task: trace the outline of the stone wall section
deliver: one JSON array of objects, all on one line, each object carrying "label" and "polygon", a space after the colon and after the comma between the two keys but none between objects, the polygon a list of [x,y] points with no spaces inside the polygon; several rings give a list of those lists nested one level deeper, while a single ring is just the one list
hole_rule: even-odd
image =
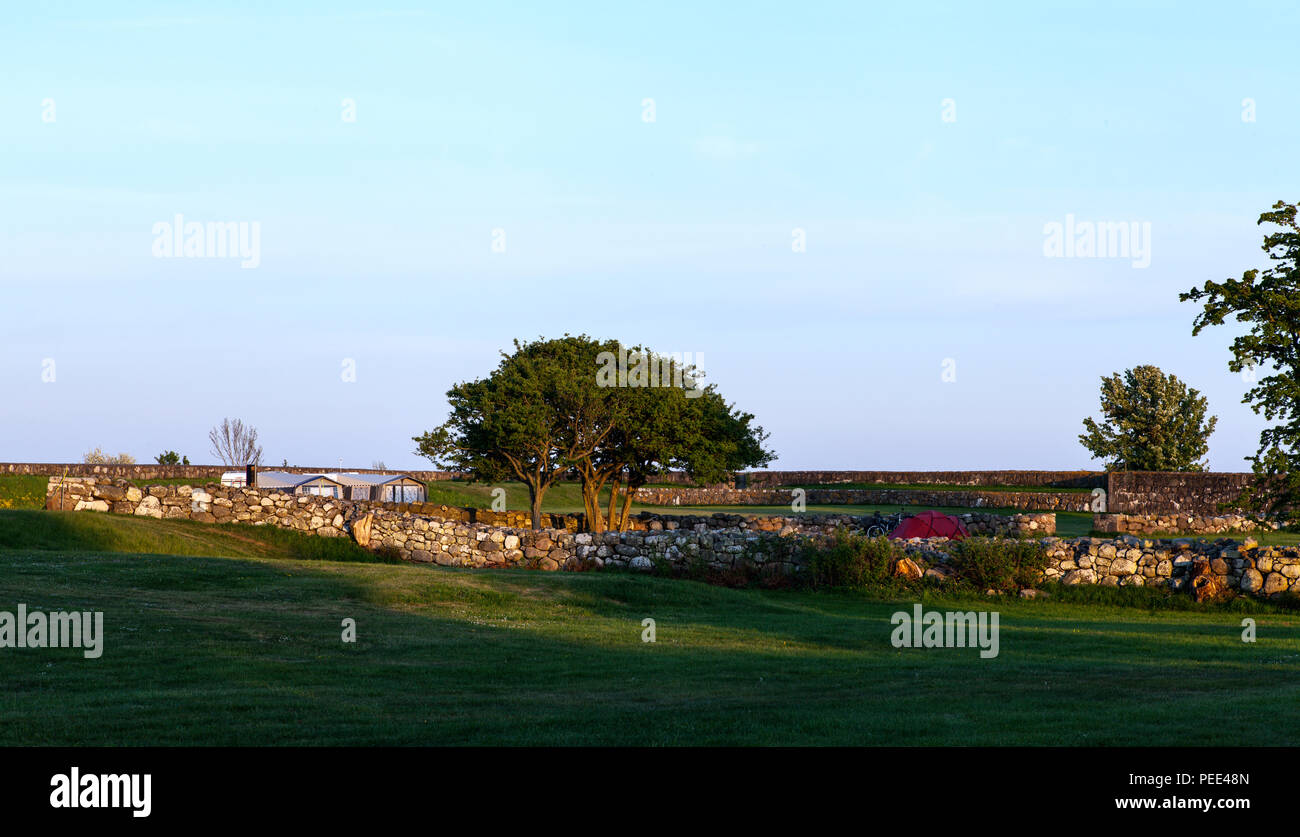
[{"label": "stone wall section", "polygon": [[962,471],[879,471],[806,470],[802,471],[755,471],[739,475],[747,488],[764,488],[799,485],[829,485],[837,483],[916,485],[934,484],[977,487],[986,486],[1011,486],[1069,488],[1093,488],[1106,486],[1106,473],[1098,471],[1052,471],[1018,470]]},{"label": "stone wall section", "polygon": [[[813,505],[865,505],[920,506],[959,508],[1011,508],[1025,510],[1091,512],[1091,494],[1083,492],[1019,492],[984,490],[846,489],[814,489],[804,489],[804,502]],[[756,488],[742,489],[719,487],[703,488],[643,487],[636,494],[636,503],[653,506],[757,505],[790,505],[795,496],[792,488]]]},{"label": "stone wall section", "polygon": [[1093,528],[1098,531],[1142,535],[1167,534],[1173,533],[1202,536],[1278,529],[1282,527],[1278,521],[1264,520],[1253,516],[1238,514],[1210,514],[1167,513],[1163,514],[1095,514]]},{"label": "stone wall section", "polygon": [[[1107,511],[1114,513],[1135,514],[1164,514],[1179,513],[1215,516],[1236,510],[1233,502],[1253,479],[1253,473],[1179,472],[1112,472],[1107,475]],[[1228,504],[1222,510],[1219,504]]]},{"label": "stone wall section", "polygon": [[[128,465],[73,463],[0,463],[0,474],[48,476],[91,477],[103,479],[122,479],[140,482],[154,480],[193,479],[197,482],[213,481],[218,482],[224,473],[232,471],[244,473],[244,466],[199,465],[164,465],[141,463]],[[339,472],[358,473],[405,473],[425,482],[454,479],[462,475],[453,472],[421,470],[417,471],[402,471],[398,469],[379,470],[371,468],[340,468],[336,466],[317,468],[298,466],[273,466],[263,464],[260,469],[300,474],[315,474]]]},{"label": "stone wall section", "polygon": [[[467,567],[514,567],[547,570],[583,570],[610,567],[646,570],[659,566],[682,571],[701,565],[716,570],[751,570],[789,575],[803,573],[802,547],[841,528],[856,531],[877,518],[827,515],[804,518],[715,516],[709,518],[655,515],[644,518],[644,530],[597,533],[507,527],[442,518],[397,506],[251,489],[165,485],[141,487],[83,477],[75,480],[51,479],[47,488],[47,509],[101,512],[203,522],[272,525],[325,537],[351,537],[365,548],[415,562]],[[1153,540],[1136,537],[1059,539],[1054,537],[1055,515],[1017,515],[1012,518],[976,513],[961,516],[974,533],[998,536],[1010,533],[1041,537],[1048,559],[1044,581],[1115,586],[1167,585],[1205,600],[1239,592],[1273,597],[1300,592],[1300,547],[1261,547],[1253,540]],[[900,542],[915,566],[929,577],[943,578],[951,542],[941,538]]]}]

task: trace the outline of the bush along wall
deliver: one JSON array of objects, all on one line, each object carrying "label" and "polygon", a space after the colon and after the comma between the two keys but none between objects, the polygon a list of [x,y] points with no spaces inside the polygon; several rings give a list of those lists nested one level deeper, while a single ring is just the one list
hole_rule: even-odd
[{"label": "bush along wall", "polygon": [[[45,507],[214,523],[269,525],[327,537],[350,537],[366,549],[410,562],[472,567],[516,567],[546,570],[586,570],[610,567],[681,574],[719,574],[725,579],[862,586],[888,579],[890,583],[935,582],[1009,591],[1041,582],[1127,586],[1159,586],[1189,591],[1201,600],[1243,593],[1274,597],[1300,590],[1300,548],[1260,547],[1253,541],[1145,540],[1129,535],[1113,538],[1053,538],[975,537],[959,542],[940,539],[891,540],[865,537],[863,524],[875,517],[763,518],[761,523],[725,514],[706,518],[651,516],[638,531],[590,533],[553,529],[535,530],[453,520],[380,504],[217,486],[137,486],[87,478],[72,480],[50,479]],[[1055,528],[1053,515],[1018,515],[1010,519],[970,514],[970,525],[1030,534]]]}]

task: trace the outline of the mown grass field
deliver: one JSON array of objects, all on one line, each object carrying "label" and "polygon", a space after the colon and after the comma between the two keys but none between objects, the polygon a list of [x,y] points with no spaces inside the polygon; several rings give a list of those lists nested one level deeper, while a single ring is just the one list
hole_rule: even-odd
[{"label": "mown grass field", "polygon": [[[695,582],[628,574],[479,571],[363,562],[349,543],[254,527],[222,527],[81,513],[2,511],[0,515],[0,609],[104,610],[106,635],[103,658],[87,661],[74,649],[0,649],[0,744],[49,745],[509,744],[688,745],[890,744],[1279,745],[1300,744],[1300,613],[1250,602],[1215,609],[1141,589],[1071,588],[1044,600],[926,597],[926,608],[999,611],[1001,615],[1000,655],[983,661],[975,649],[894,649],[889,616],[914,602],[853,593],[718,588]],[[1258,643],[1241,642],[1241,616],[1258,619]],[[357,619],[358,643],[340,642],[342,619]],[[657,622],[657,643],[641,642],[645,617]]]}]

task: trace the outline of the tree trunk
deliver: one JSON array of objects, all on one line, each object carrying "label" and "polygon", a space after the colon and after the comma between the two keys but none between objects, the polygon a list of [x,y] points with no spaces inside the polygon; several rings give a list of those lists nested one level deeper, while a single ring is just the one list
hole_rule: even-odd
[{"label": "tree trunk", "polygon": [[528,484],[531,512],[531,520],[532,530],[540,530],[542,497],[543,492],[539,490],[536,485],[530,483]]},{"label": "tree trunk", "polygon": [[620,515],[616,504],[619,496],[621,484],[621,476],[615,475],[610,481],[611,489],[608,504],[608,529],[622,532],[622,527]]},{"label": "tree trunk", "polygon": [[584,476],[581,483],[584,506],[586,513],[586,528],[588,532],[599,533],[605,531],[605,523],[600,507],[598,492],[601,486],[593,480]]},{"label": "tree trunk", "polygon": [[627,531],[630,520],[630,509],[635,495],[640,486],[629,485],[628,489],[623,498],[623,503],[620,521],[620,526],[619,531]]}]

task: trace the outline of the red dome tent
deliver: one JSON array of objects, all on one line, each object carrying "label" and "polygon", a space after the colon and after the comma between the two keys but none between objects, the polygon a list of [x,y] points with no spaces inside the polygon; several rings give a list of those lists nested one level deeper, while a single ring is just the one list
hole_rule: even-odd
[{"label": "red dome tent", "polygon": [[959,540],[969,536],[968,530],[958,518],[935,511],[925,511],[903,521],[888,535],[892,539],[899,538],[903,539],[918,538],[944,537],[954,540]]}]

